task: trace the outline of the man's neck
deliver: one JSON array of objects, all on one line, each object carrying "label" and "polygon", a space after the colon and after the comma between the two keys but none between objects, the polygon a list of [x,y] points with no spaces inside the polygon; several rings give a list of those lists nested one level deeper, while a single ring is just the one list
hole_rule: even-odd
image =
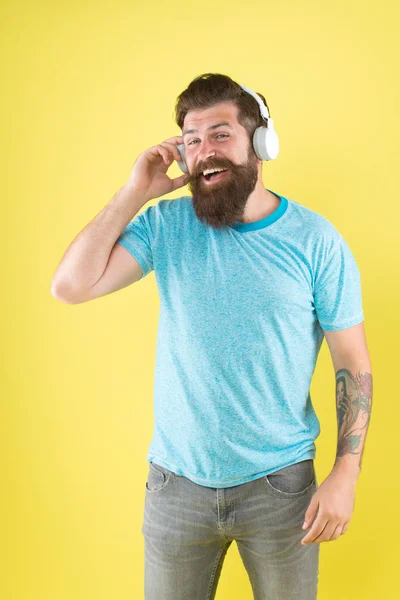
[{"label": "man's neck", "polygon": [[265,218],[277,209],[280,203],[280,199],[274,194],[265,189],[263,183],[258,181],[256,186],[252,193],[248,199],[240,222],[245,223],[250,223],[258,221]]}]

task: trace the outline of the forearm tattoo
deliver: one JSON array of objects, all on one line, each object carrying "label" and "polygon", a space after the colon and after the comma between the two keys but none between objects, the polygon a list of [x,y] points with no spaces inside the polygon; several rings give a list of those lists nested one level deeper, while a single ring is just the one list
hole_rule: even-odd
[{"label": "forearm tattoo", "polygon": [[337,458],[349,454],[357,454],[360,456],[359,463],[360,468],[367,430],[370,418],[372,401],[372,390],[373,386],[371,373],[361,373],[358,371],[354,377],[348,369],[339,369],[336,374],[336,401],[338,428],[338,435]]}]

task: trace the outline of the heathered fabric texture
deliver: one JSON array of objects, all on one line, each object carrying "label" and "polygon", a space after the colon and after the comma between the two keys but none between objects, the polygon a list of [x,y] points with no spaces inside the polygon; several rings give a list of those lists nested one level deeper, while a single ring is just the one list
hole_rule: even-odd
[{"label": "heathered fabric texture", "polygon": [[319,350],[324,338],[323,330],[338,330],[350,327],[363,321],[360,273],[352,252],[342,236],[326,218],[297,202],[269,190],[280,198],[280,205],[272,214],[254,223],[240,223],[218,231],[201,222],[194,212],[191,196],[162,200],[144,210],[129,223],[117,241],[135,257],[143,271],[142,278],[154,270],[160,301],[154,384],[154,433],[146,458],[204,486],[222,488],[245,483],[297,462],[315,457],[315,440],[321,431],[309,392]]}]

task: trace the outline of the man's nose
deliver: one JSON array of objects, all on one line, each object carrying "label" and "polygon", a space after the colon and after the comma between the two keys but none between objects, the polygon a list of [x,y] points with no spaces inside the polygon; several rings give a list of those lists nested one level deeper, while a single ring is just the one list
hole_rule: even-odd
[{"label": "man's nose", "polygon": [[214,146],[212,142],[203,141],[203,142],[199,151],[198,156],[198,163],[206,163],[209,157],[215,157],[216,153],[215,147]]}]

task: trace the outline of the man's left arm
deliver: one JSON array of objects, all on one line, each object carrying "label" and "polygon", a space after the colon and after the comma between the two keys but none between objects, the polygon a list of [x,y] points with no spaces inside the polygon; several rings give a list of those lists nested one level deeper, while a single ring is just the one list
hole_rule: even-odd
[{"label": "man's left arm", "polygon": [[360,472],[367,431],[370,419],[372,400],[372,368],[365,336],[364,321],[357,325],[346,329],[333,331],[323,330],[331,353],[336,379],[336,405],[338,432],[337,448],[335,462],[331,472],[316,491],[305,514],[304,529],[311,528],[302,540],[302,544],[335,540],[346,531],[354,509],[355,486]]}]

